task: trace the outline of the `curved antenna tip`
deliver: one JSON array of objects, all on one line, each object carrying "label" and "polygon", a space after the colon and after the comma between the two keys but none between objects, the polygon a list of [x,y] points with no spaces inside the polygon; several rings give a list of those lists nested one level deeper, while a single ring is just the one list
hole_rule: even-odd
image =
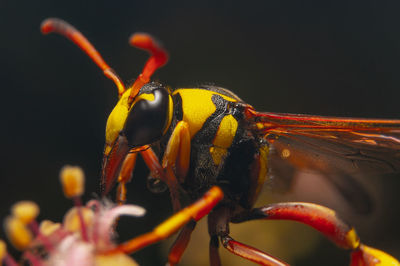
[{"label": "curved antenna tip", "polygon": [[50,18],[43,20],[40,26],[40,31],[41,29],[42,34],[49,34],[47,33],[51,32],[51,24],[53,23],[51,18]]},{"label": "curved antenna tip", "polygon": [[53,32],[55,28],[56,27],[54,26],[58,24],[59,26],[67,24],[68,23],[60,19],[54,18],[48,18],[44,20],[43,20],[40,26],[40,31],[41,29],[42,34],[47,34]]}]

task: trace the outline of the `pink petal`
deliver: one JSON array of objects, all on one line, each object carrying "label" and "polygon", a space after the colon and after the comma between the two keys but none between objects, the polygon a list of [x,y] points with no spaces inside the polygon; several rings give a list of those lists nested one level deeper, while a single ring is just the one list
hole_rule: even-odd
[{"label": "pink petal", "polygon": [[145,209],[139,206],[126,204],[126,205],[117,206],[105,211],[101,216],[98,222],[98,240],[104,242],[99,244],[101,249],[105,248],[110,245],[111,236],[113,231],[113,226],[116,218],[122,215],[139,216],[143,216],[145,213]]}]

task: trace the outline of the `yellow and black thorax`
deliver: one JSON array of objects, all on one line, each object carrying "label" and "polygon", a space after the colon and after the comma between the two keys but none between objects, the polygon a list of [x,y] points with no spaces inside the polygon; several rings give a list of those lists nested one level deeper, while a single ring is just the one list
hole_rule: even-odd
[{"label": "yellow and black thorax", "polygon": [[251,132],[251,128],[243,113],[246,104],[235,94],[226,89],[214,86],[203,86],[195,88],[178,88],[171,93],[173,101],[173,114],[171,124],[167,132],[160,142],[162,152],[176,124],[180,121],[185,121],[189,126],[191,142],[190,165],[188,174],[181,185],[195,200],[203,193],[213,185],[218,185],[225,190],[225,195],[232,200],[238,202],[244,207],[251,207],[265,179],[267,169],[266,165],[267,153],[268,148],[264,141]]}]

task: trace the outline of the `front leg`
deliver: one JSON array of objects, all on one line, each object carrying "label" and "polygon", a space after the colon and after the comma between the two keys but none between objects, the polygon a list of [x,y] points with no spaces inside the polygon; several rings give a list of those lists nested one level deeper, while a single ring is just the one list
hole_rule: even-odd
[{"label": "front leg", "polygon": [[[200,199],[176,213],[168,219],[159,225],[152,231],[139,236],[120,244],[114,248],[103,253],[108,254],[113,254],[121,252],[128,254],[148,246],[166,238],[170,236],[189,223],[193,221],[198,221],[205,216],[223,199],[224,195],[223,191],[219,187],[215,186],[209,189]],[[185,244],[183,248],[184,250]]]},{"label": "front leg", "polygon": [[181,183],[183,183],[189,169],[190,160],[191,142],[189,129],[189,125],[184,121],[179,121],[175,127],[168,142],[163,158],[162,165],[164,169],[175,168],[175,172],[178,179]]},{"label": "front leg", "polygon": [[149,146],[145,146],[131,150],[124,160],[118,180],[119,183],[117,191],[117,202],[123,204],[126,199],[126,183],[130,181],[135,164],[137,152],[140,152],[146,164],[150,171],[152,176],[161,180],[166,183],[169,188],[174,211],[177,211],[181,209],[181,205],[179,199],[179,184],[178,180],[183,183],[189,169],[191,144],[189,128],[188,124],[183,121],[179,121],[175,127],[168,142],[161,164],[157,156]]},{"label": "front leg", "polygon": [[173,202],[174,211],[177,211],[181,209],[181,205],[179,199],[179,183],[183,183],[189,170],[190,158],[191,142],[190,138],[189,125],[183,121],[179,121],[175,127],[169,139],[162,161],[162,167],[166,173],[166,182],[170,190],[171,197]]},{"label": "front leg", "polygon": [[313,203],[293,202],[286,202],[267,205],[260,208],[256,208],[238,215],[231,220],[235,223],[258,219],[267,219],[290,220],[300,222],[310,226],[317,230],[341,248],[352,250],[352,259],[351,266],[388,265],[400,265],[400,263],[393,257],[383,252],[361,244],[358,236],[354,228],[350,226],[340,219],[333,210]]},{"label": "front leg", "polygon": [[121,169],[118,179],[118,184],[116,198],[116,202],[120,205],[124,204],[126,201],[126,193],[127,195],[126,183],[130,182],[134,168],[136,163],[137,153],[135,152],[130,152],[125,158],[123,163]]}]

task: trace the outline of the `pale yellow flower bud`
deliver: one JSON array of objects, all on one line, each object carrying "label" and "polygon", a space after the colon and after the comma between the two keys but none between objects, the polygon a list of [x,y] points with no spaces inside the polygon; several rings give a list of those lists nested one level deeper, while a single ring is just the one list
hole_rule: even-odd
[{"label": "pale yellow flower bud", "polygon": [[60,180],[63,187],[64,195],[68,198],[78,197],[82,195],[84,191],[84,187],[85,177],[83,170],[79,167],[66,165],[61,169],[60,176]]},{"label": "pale yellow flower bud", "polygon": [[16,203],[12,206],[11,211],[12,215],[17,218],[22,222],[25,224],[28,224],[34,220],[38,216],[40,209],[39,211],[39,206],[35,203],[31,201],[21,201]]},{"label": "pale yellow flower bud", "polygon": [[31,232],[21,220],[15,217],[10,216],[5,219],[4,225],[7,236],[14,247],[20,250],[23,250],[28,247],[31,242],[33,238],[33,237]]},{"label": "pale yellow flower bud", "polygon": [[64,229],[65,229],[71,232],[80,232],[81,230],[81,225],[78,210],[78,208],[80,208],[84,223],[86,227],[91,227],[91,226],[93,222],[94,214],[92,210],[86,207],[75,207],[68,211],[64,217],[63,223]]},{"label": "pale yellow flower bud", "polygon": [[43,235],[45,236],[49,236],[50,235],[60,228],[61,228],[61,224],[59,223],[55,223],[49,220],[43,220],[40,224],[39,228],[39,232]]}]

